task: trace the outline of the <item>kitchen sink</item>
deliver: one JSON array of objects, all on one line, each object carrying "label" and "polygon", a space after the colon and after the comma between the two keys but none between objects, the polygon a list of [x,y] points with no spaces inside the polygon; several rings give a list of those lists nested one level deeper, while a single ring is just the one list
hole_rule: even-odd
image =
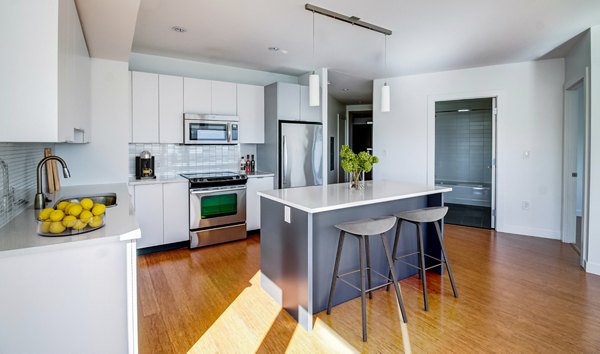
[{"label": "kitchen sink", "polygon": [[108,208],[112,207],[117,205],[117,198],[116,193],[108,193],[106,194],[101,194],[85,196],[75,196],[61,199],[57,201],[54,205],[54,207],[63,201],[70,201],[74,199],[80,201],[85,198],[88,198],[92,200],[94,204],[99,203],[104,204]]}]

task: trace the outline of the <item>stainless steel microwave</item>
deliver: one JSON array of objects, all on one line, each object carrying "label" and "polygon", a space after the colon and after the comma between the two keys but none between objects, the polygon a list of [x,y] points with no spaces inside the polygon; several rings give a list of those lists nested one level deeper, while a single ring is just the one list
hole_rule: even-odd
[{"label": "stainless steel microwave", "polygon": [[206,114],[184,113],[184,144],[205,144],[209,145],[216,144],[237,144],[239,141],[239,120],[238,116],[213,115]]}]

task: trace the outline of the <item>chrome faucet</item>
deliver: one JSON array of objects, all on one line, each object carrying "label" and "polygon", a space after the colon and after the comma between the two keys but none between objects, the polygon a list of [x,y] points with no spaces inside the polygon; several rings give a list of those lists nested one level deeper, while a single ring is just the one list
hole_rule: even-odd
[{"label": "chrome faucet", "polygon": [[41,209],[45,208],[46,197],[42,191],[42,169],[46,162],[50,160],[54,160],[59,161],[62,167],[63,171],[63,176],[68,179],[71,175],[66,163],[63,159],[57,156],[52,155],[44,158],[38,163],[37,170],[37,191],[35,196],[34,205],[34,209]]}]

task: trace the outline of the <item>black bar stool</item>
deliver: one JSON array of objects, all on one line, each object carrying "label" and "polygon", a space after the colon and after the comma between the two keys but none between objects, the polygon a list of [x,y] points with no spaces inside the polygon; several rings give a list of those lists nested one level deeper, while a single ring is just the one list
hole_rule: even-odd
[{"label": "black bar stool", "polygon": [[[400,261],[410,266],[418,269],[422,283],[424,298],[424,310],[428,311],[428,300],[426,282],[426,271],[432,268],[435,268],[445,264],[449,276],[453,291],[454,297],[458,297],[457,291],[449,262],[443,240],[440,223],[448,211],[448,207],[432,207],[403,212],[395,214],[398,220],[393,249],[393,261]],[[400,234],[401,226],[404,221],[417,225],[418,251],[412,253],[399,256],[396,255]],[[435,226],[442,253],[442,259],[425,254],[423,243],[422,223],[427,223],[432,222]],[[416,254],[419,254],[418,263],[418,267],[402,259]],[[425,256],[435,260],[440,263],[427,267],[425,266]],[[389,284],[386,289],[389,291]]]},{"label": "black bar stool", "polygon": [[[366,292],[372,299],[372,291],[387,286],[391,283],[394,287],[401,312],[403,322],[406,323],[406,315],[397,279],[394,268],[394,264],[385,233],[393,228],[396,221],[396,217],[386,217],[378,219],[366,219],[335,225],[340,231],[337,252],[327,308],[327,314],[331,314],[332,301],[337,279],[341,280],[353,288],[361,292],[362,316],[362,325],[363,341],[367,342],[366,311]],[[360,269],[342,274],[338,274],[340,261],[344,240],[346,234],[354,236],[359,240],[359,255]],[[384,249],[388,263],[390,272],[390,276],[387,277],[371,269],[370,260],[369,236],[380,236],[382,240]],[[359,288],[345,280],[341,277],[360,272],[361,283]],[[388,281],[380,286],[371,287],[371,270]],[[365,282],[365,272],[368,278],[368,289],[366,289]],[[366,268],[365,265],[365,257],[366,259]]]}]

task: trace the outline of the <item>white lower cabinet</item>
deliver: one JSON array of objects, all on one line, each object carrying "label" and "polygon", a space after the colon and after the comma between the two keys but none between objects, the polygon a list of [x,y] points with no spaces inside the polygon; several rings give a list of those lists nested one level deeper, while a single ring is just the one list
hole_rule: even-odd
[{"label": "white lower cabinet", "polygon": [[274,179],[273,175],[268,177],[256,177],[248,178],[247,187],[247,213],[246,217],[247,223],[247,230],[255,230],[260,229],[261,224],[260,221],[260,198],[257,194],[257,192],[271,190],[274,188]]},{"label": "white lower cabinet", "polygon": [[188,187],[187,183],[157,183],[155,184],[148,184],[136,185],[134,189],[135,211],[141,231],[142,237],[137,243],[137,249],[189,240],[188,199]]},{"label": "white lower cabinet", "polygon": [[163,243],[166,244],[177,242],[185,241],[189,240],[189,201],[188,203],[189,192],[188,183],[168,183],[163,185],[163,229],[164,234]]}]

